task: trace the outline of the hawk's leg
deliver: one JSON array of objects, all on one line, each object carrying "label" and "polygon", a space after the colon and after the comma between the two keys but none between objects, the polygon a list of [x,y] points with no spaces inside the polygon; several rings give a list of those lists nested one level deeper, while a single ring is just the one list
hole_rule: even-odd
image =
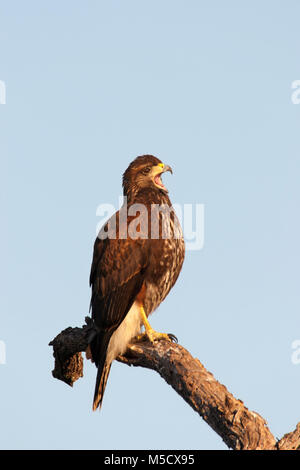
[{"label": "hawk's leg", "polygon": [[173,341],[177,342],[177,338],[175,336],[171,334],[161,333],[154,330],[151,326],[149,322],[144,309],[142,305],[140,308],[141,317],[143,324],[145,328],[145,333],[138,336],[137,338],[138,340],[143,339],[145,335],[151,343],[161,340]]}]

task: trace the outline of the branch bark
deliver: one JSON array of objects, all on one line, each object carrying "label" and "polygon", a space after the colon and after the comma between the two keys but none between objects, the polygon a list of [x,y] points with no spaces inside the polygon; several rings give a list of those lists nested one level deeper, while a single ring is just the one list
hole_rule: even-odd
[{"label": "branch bark", "polygon": [[[133,342],[127,350],[125,355],[118,358],[117,360],[130,366],[139,366],[154,370],[206,421],[223,440],[229,448],[236,450],[300,450],[300,422],[295,430],[283,436],[281,440],[277,441],[269,429],[265,420],[257,413],[249,410],[241,400],[237,399],[228,391],[226,387],[217,381],[209,371],[181,345],[162,340],[153,345],[147,341]],[[79,378],[83,376],[83,360],[81,352],[86,350],[92,336],[96,333],[91,319],[86,316],[86,324],[81,328],[66,328],[48,344],[53,347],[55,364],[52,376],[63,381],[71,386]]]}]

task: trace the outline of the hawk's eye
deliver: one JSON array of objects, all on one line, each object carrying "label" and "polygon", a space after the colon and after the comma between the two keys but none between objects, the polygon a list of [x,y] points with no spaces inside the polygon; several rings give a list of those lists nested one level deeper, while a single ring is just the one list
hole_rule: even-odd
[{"label": "hawk's eye", "polygon": [[143,169],[142,173],[145,175],[149,173],[151,171],[151,167],[145,167],[147,168]]}]

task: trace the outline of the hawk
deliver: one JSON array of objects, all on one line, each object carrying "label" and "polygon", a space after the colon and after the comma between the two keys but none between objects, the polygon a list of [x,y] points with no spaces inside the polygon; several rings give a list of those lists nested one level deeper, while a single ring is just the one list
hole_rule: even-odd
[{"label": "hawk", "polygon": [[[173,172],[171,168],[153,155],[141,155],[131,162],[123,175],[124,204],[101,229],[94,245],[93,257],[90,275],[90,285],[92,289],[91,302],[91,310],[96,332],[87,349],[87,357],[93,361],[98,369],[94,394],[93,409],[101,408],[104,393],[112,362],[121,354],[124,354],[132,339],[137,336],[144,337],[153,343],[162,339],[172,341],[173,335],[157,332],[150,326],[148,318],[165,298],[175,283],[181,270],[185,252],[184,242],[180,224],[169,199],[168,192],[161,179],[161,175],[167,171]],[[145,332],[140,334],[143,325]]]}]

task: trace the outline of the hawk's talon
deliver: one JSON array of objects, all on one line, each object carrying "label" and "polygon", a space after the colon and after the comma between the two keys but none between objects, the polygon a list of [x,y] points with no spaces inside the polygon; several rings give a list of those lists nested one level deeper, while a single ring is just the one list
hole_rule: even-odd
[{"label": "hawk's talon", "polygon": [[141,315],[141,319],[145,329],[145,333],[141,334],[136,337],[138,341],[143,340],[146,338],[153,344],[155,341],[164,340],[177,343],[178,341],[176,336],[172,334],[161,333],[154,330],[149,323],[146,313],[143,306],[141,304],[140,311]]},{"label": "hawk's talon", "polygon": [[164,340],[168,341],[169,342],[178,343],[178,340],[176,336],[172,334],[161,333],[154,331],[156,330],[151,329],[149,332],[149,330],[134,337],[133,339],[133,343],[138,342],[143,342],[148,341],[152,343],[152,344],[157,341]]},{"label": "hawk's talon", "polygon": [[168,335],[170,339],[171,342],[178,344],[178,338],[174,335],[170,333]]},{"label": "hawk's talon", "polygon": [[148,329],[145,333],[148,339],[152,344],[157,341],[164,340],[168,341],[169,342],[173,342],[174,338],[177,338],[173,335],[158,332],[153,329]]}]

